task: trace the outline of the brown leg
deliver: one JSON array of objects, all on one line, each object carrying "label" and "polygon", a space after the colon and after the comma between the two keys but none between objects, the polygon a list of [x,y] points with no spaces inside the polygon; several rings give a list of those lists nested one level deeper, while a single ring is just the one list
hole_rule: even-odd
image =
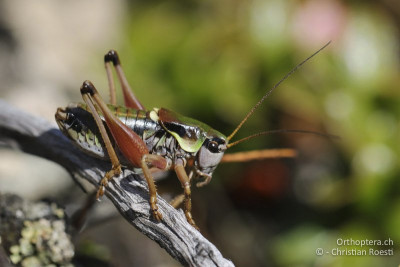
[{"label": "brown leg", "polygon": [[170,201],[169,204],[175,208],[175,209],[179,207],[180,204],[184,201],[185,197],[185,195],[183,194],[179,194]]},{"label": "brown leg", "polygon": [[[101,111],[107,125],[119,149],[127,160],[133,165],[131,166],[141,167],[149,187],[150,197],[150,204],[153,215],[158,220],[162,219],[161,213],[159,213],[156,203],[156,188],[150,171],[149,166],[164,170],[169,167],[166,159],[160,156],[150,154],[143,140],[131,129],[124,124],[117,118],[114,115],[108,108],[91,82],[85,81],[81,88],[81,92],[85,99],[87,99],[88,105],[93,105],[93,115],[96,120],[100,120],[101,127],[105,132],[105,129],[100,118],[92,103],[93,101]],[[111,170],[109,175],[113,175],[112,170]]]},{"label": "brown leg", "polygon": [[163,157],[157,155],[145,154],[142,158],[142,163],[141,167],[143,171],[144,176],[148,184],[150,197],[150,205],[153,215],[158,221],[162,220],[162,214],[158,211],[157,202],[157,197],[156,193],[157,193],[156,187],[148,165],[148,164],[153,166],[162,167],[159,169],[165,169],[167,168],[166,161]]},{"label": "brown leg", "polygon": [[110,98],[110,102],[112,105],[116,105],[117,104],[116,97],[116,93],[115,84],[113,76],[110,62],[105,60],[105,66],[109,88]]},{"label": "brown leg", "polygon": [[206,185],[209,184],[212,178],[211,176],[198,170],[196,170],[197,174],[201,176],[201,177],[205,177],[203,181],[195,183],[197,187],[201,187]]},{"label": "brown leg", "polygon": [[102,121],[97,111],[94,106],[93,101],[90,95],[83,92],[82,97],[85,102],[88,106],[99,129],[102,138],[105,144],[107,152],[111,161],[112,165],[112,169],[106,173],[104,178],[100,182],[100,186],[97,193],[96,198],[99,199],[103,195],[108,182],[110,180],[115,176],[118,176],[121,172],[121,166],[117,156],[113,147],[112,146],[110,139]]},{"label": "brown leg", "polygon": [[[127,80],[123,70],[121,66],[120,61],[118,54],[115,50],[111,50],[105,55],[104,59],[106,67],[108,79],[109,79],[110,90],[114,90],[115,93],[115,86],[114,89],[113,89],[110,80],[112,80],[112,76],[110,66],[109,66],[111,61],[112,62],[116,70],[117,75],[121,85],[123,92],[125,104],[128,107],[133,108],[139,110],[144,110],[145,108],[144,107],[136,97],[133,93],[133,92]],[[111,95],[113,94],[112,92]]]},{"label": "brown leg", "polygon": [[104,195],[105,189],[108,183],[113,177],[117,176],[122,172],[121,168],[121,164],[116,167],[113,165],[111,170],[106,173],[104,178],[100,181],[100,184],[96,197],[98,199],[102,196]]},{"label": "brown leg", "polygon": [[[185,195],[184,194],[180,194],[176,196],[168,203],[175,208],[178,208],[180,204],[181,205],[185,198]],[[191,180],[193,175],[193,171],[191,171],[188,176],[189,180],[189,181],[191,184]]]},{"label": "brown leg", "polygon": [[186,173],[185,169],[183,165],[183,161],[179,161],[175,163],[175,171],[180,182],[184,190],[184,210],[187,221],[193,226],[197,228],[197,227],[192,217],[191,212],[191,197],[190,180]]},{"label": "brown leg", "polygon": [[96,192],[91,192],[93,193],[88,194],[85,201],[78,210],[77,210],[69,217],[69,221],[71,225],[76,229],[74,230],[80,231],[87,220],[87,217],[93,206],[96,201]]},{"label": "brown leg", "polygon": [[108,108],[104,101],[99,94],[96,89],[90,81],[85,81],[81,88],[81,93],[89,98],[94,102],[101,112],[107,125],[108,129],[111,133],[119,149],[125,157],[125,158],[131,162],[133,166],[140,167],[141,165],[142,156],[149,153],[145,143],[143,141],[134,131],[120,121]]}]

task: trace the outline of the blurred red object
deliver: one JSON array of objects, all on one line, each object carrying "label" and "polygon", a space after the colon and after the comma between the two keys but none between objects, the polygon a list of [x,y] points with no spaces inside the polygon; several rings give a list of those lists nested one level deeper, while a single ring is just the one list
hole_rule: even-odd
[{"label": "blurred red object", "polygon": [[233,194],[243,202],[252,202],[259,201],[260,199],[279,199],[283,197],[288,190],[290,182],[289,179],[289,175],[290,175],[288,166],[281,160],[265,160],[263,161],[253,162],[245,169],[241,176],[241,181],[237,184],[233,190]]}]

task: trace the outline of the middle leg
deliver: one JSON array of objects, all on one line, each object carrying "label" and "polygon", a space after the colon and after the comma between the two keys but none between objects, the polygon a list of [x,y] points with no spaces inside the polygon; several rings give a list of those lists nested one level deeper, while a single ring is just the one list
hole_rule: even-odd
[{"label": "middle leg", "polygon": [[158,155],[146,154],[142,156],[142,162],[141,167],[143,171],[144,176],[147,182],[149,189],[150,198],[149,201],[150,205],[153,215],[158,221],[162,220],[162,214],[158,211],[157,202],[157,196],[156,194],[157,192],[153,177],[152,178],[151,172],[148,166],[149,165],[150,165],[162,170],[167,170],[168,168],[168,164],[166,159]]},{"label": "middle leg", "polygon": [[192,204],[191,203],[191,195],[190,180],[187,174],[186,173],[184,166],[184,162],[182,159],[178,159],[175,163],[175,167],[174,168],[178,178],[181,183],[182,186],[184,191],[184,210],[187,221],[193,226],[197,228],[197,227],[191,213]]}]

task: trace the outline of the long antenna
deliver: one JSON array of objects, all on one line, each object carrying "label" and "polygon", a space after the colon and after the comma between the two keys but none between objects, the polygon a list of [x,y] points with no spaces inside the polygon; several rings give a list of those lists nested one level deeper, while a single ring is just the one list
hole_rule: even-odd
[{"label": "long antenna", "polygon": [[335,135],[323,133],[312,131],[304,130],[284,129],[278,129],[280,130],[275,130],[265,131],[251,135],[228,144],[226,148],[229,148],[243,142],[258,136],[273,134],[278,133],[297,133],[304,134],[304,133],[308,134],[312,134],[327,138],[338,139],[340,139],[340,137]]},{"label": "long antenna", "polygon": [[299,68],[305,63],[325,48],[332,42],[330,41],[327,43],[321,48],[308,57],[296,66],[289,72],[277,83],[269,90],[267,92],[256,104],[239,124],[236,128],[227,138],[228,142],[233,137],[242,126],[254,112],[263,102],[279,85],[291,75]]}]

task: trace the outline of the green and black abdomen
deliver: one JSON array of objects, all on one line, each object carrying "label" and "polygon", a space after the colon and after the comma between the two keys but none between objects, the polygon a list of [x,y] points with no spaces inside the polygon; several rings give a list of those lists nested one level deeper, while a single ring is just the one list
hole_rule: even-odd
[{"label": "green and black abdomen", "polygon": [[[64,109],[58,109],[56,115],[56,120],[59,127],[81,150],[90,155],[101,159],[108,160],[109,158],[102,138],[94,119],[92,115],[88,110],[86,104],[72,104]],[[119,120],[130,128],[144,140],[162,129],[162,127],[157,123],[150,119],[147,111],[137,110],[119,106],[108,105],[109,108]],[[112,144],[116,149],[118,154],[118,149],[116,146],[105,122],[104,123],[109,134]],[[103,115],[99,113],[100,116],[104,122]]]}]

